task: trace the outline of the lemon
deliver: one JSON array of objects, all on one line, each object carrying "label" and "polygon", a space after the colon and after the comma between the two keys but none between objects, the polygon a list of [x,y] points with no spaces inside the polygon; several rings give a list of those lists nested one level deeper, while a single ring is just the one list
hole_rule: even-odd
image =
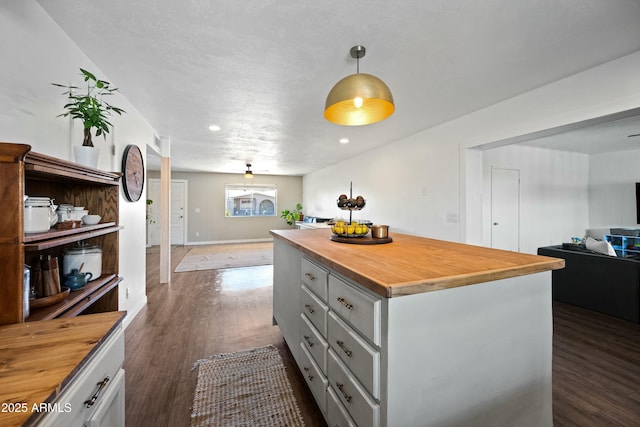
[{"label": "lemon", "polygon": [[347,227],[347,234],[354,234],[355,232],[355,226],[351,224],[348,226]]}]

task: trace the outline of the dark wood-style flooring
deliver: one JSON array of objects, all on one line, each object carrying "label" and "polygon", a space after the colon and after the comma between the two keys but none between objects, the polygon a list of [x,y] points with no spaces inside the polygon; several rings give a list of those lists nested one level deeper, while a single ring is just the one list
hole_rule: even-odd
[{"label": "dark wood-style flooring", "polygon": [[[149,251],[147,258],[147,286],[148,304],[126,329],[126,426],[131,427],[160,426],[181,427],[189,426],[191,407],[197,372],[192,369],[193,363],[212,354],[238,351],[271,344],[277,346],[285,363],[305,421],[308,426],[325,426],[324,422],[290,356],[277,327],[271,325],[272,311],[271,302],[272,266],[178,273],[173,273],[171,285],[159,285],[159,254]],[[554,303],[553,405],[555,426],[640,426],[640,326],[576,307]],[[172,271],[190,247],[176,247],[172,252]]]}]

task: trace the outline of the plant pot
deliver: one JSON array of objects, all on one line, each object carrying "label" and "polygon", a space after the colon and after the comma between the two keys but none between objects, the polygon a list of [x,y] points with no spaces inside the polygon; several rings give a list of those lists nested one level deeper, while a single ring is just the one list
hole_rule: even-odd
[{"label": "plant pot", "polygon": [[93,168],[97,168],[100,151],[99,149],[94,147],[88,146],[74,146],[74,151],[76,163]]}]

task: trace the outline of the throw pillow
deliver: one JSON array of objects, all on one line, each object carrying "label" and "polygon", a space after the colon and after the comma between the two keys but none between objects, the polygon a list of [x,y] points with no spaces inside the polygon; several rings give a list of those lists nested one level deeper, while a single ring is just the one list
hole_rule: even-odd
[{"label": "throw pillow", "polygon": [[599,241],[592,238],[588,237],[585,243],[586,248],[595,252],[607,255],[613,256],[617,256],[616,252],[608,241]]}]

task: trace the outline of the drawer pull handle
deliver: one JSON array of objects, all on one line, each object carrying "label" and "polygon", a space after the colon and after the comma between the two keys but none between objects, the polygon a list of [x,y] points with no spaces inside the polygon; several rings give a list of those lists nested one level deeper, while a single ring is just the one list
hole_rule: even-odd
[{"label": "drawer pull handle", "polygon": [[310,368],[306,367],[303,368],[305,372],[307,372],[307,379],[308,377],[309,381],[312,381],[314,377],[313,375],[309,374],[308,373],[310,370]]},{"label": "drawer pull handle", "polygon": [[310,336],[304,335],[304,338],[307,342],[309,346],[309,347],[313,347],[314,343],[310,340]]},{"label": "drawer pull handle", "polygon": [[342,297],[338,297],[337,300],[340,303],[348,309],[351,310],[353,307],[353,305],[348,302]]},{"label": "drawer pull handle", "polygon": [[107,376],[101,381],[97,383],[97,388],[95,392],[92,397],[84,402],[86,406],[86,408],[89,408],[94,405],[98,398],[100,394],[107,384],[109,382],[110,378]]},{"label": "drawer pull handle", "polygon": [[305,307],[310,314],[314,313],[315,310],[308,304],[305,304]]},{"label": "drawer pull handle", "polygon": [[342,384],[338,382],[336,382],[336,386],[337,386],[339,390],[342,394],[347,402],[350,403],[352,399],[352,396],[348,395],[344,390],[344,384]]},{"label": "drawer pull handle", "polygon": [[315,278],[312,274],[307,272],[306,274],[305,272],[305,277],[311,281],[314,281],[315,279]]},{"label": "drawer pull handle", "polygon": [[352,356],[352,351],[345,347],[343,341],[337,340],[336,342],[337,344],[349,358],[350,357]]}]

